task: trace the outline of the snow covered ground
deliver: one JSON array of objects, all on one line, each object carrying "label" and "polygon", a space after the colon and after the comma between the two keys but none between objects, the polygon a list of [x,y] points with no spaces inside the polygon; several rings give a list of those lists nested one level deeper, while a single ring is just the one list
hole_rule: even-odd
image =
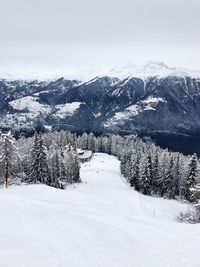
[{"label": "snow covered ground", "polygon": [[57,105],[56,108],[58,109],[55,115],[60,117],[61,118],[65,118],[67,116],[71,116],[79,109],[81,104],[85,104],[81,102],[71,102],[73,103],[68,103]]},{"label": "snow covered ground", "polygon": [[40,104],[37,97],[27,96],[25,97],[11,101],[10,104],[13,108],[20,111],[27,110],[30,112],[32,112],[36,117],[40,112],[44,114],[48,114],[51,110],[49,106],[48,105]]},{"label": "snow covered ground", "polygon": [[186,210],[188,206],[173,201],[143,196],[131,189],[119,173],[119,162],[114,157],[103,154],[96,154],[90,162],[83,165],[81,170],[82,184],[69,187],[65,190],[60,190],[42,185],[16,186],[0,190],[0,267],[112,267],[176,267],[183,266],[200,267],[200,258],[199,248],[200,240],[200,225],[189,225],[177,223],[174,218],[182,210]]},{"label": "snow covered ground", "polygon": [[155,111],[157,106],[160,102],[165,102],[167,101],[162,98],[150,97],[149,96],[146,100],[140,101],[136,104],[131,105],[121,112],[116,112],[114,116],[110,118],[104,123],[104,127],[109,127],[107,128],[113,127],[113,126],[118,124],[121,125],[125,123],[129,119],[139,115],[141,112],[150,111],[148,110]]}]

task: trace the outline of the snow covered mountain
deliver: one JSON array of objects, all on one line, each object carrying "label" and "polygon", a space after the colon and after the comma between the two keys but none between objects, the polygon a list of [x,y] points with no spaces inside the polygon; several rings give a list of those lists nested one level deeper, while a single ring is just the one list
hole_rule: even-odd
[{"label": "snow covered mountain", "polygon": [[128,77],[129,76],[145,79],[152,76],[156,76],[162,78],[169,76],[180,76],[184,77],[188,76],[193,77],[200,77],[200,71],[194,71],[184,68],[178,68],[170,67],[164,63],[162,62],[148,62],[147,64],[143,65],[137,65],[129,64],[120,69],[118,68],[113,68],[108,71],[107,74],[109,76],[124,78]]},{"label": "snow covered mountain", "polygon": [[[113,132],[123,134],[137,134],[140,136],[150,136],[158,145],[187,153],[191,153],[196,152],[200,155],[200,107],[200,80],[198,75],[194,73],[178,72],[174,68],[170,68],[163,64],[158,64],[152,63],[147,66],[139,70],[137,74],[130,65],[122,74],[114,70],[110,70],[109,76],[103,76],[101,75],[87,81],[69,80],[62,78],[57,80],[43,81],[32,80],[32,81],[0,79],[0,129],[11,129],[17,134],[24,133],[28,135],[32,133],[37,129],[43,131],[51,129],[55,130],[59,130],[63,129],[77,132],[90,131],[98,133],[106,133]],[[139,76],[139,71],[143,76]]]},{"label": "snow covered mountain", "polygon": [[10,81],[15,80],[37,80],[41,81],[46,80],[54,80],[59,77],[63,77],[67,80],[81,80],[82,82],[86,82],[92,79],[97,76],[102,77],[106,76],[111,77],[117,77],[121,79],[124,79],[128,77],[135,77],[145,79],[151,76],[156,76],[161,78],[169,76],[189,76],[194,78],[199,77],[200,79],[200,70],[196,71],[185,68],[180,68],[170,67],[162,62],[156,62],[150,61],[145,64],[141,65],[129,63],[129,64],[121,66],[103,67],[91,67],[75,69],[69,69],[63,68],[57,69],[56,67],[53,69],[46,67],[39,66],[35,67],[31,66],[23,66],[25,67],[15,65],[11,66],[0,65],[0,77]]}]

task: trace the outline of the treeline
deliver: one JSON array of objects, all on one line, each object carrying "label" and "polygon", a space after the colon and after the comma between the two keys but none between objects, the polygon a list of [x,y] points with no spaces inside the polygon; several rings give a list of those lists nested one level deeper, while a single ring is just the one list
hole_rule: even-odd
[{"label": "treeline", "polygon": [[10,184],[17,184],[24,183],[35,184],[39,183],[62,189],[64,189],[68,184],[79,183],[81,182],[80,175],[80,166],[76,152],[69,143],[66,146],[63,142],[62,145],[55,136],[58,134],[50,136],[36,133],[33,138],[20,138],[17,142],[9,132],[8,134],[0,134],[0,183],[8,185],[8,179]]},{"label": "treeline", "polygon": [[200,181],[199,168],[199,160],[195,154],[191,156],[185,156],[179,153],[174,153],[159,148],[151,144],[147,144],[138,140],[136,141],[130,142],[128,149],[123,149],[119,157],[121,161],[121,173],[125,176],[131,187],[133,187],[138,191],[146,195],[164,197],[170,199],[177,199],[186,200],[192,202],[198,202],[199,198],[198,193],[198,185]]},{"label": "treeline", "polygon": [[[37,134],[33,137],[29,138],[22,137],[15,142],[11,135],[7,135],[1,134],[0,139],[0,178],[3,183],[6,176],[9,176],[11,181],[20,181],[28,183],[42,183],[59,188],[63,188],[68,184],[80,182],[79,165],[76,148],[80,148],[86,150],[91,150],[94,152],[101,152],[116,156],[121,162],[120,166],[122,175],[127,179],[128,183],[138,191],[146,195],[166,197],[166,198],[187,200],[191,202],[198,203],[200,198],[200,175],[199,170],[200,162],[196,155],[188,156],[178,153],[173,153],[162,149],[149,142],[145,142],[135,137],[122,137],[117,135],[103,136],[95,137],[92,133],[79,136],[69,132],[62,131],[42,134]],[[5,146],[9,147],[9,152],[6,159]]]},{"label": "treeline", "polygon": [[95,137],[92,133],[88,135],[84,133],[83,135],[77,137],[73,135],[72,140],[67,140],[74,145],[84,149],[94,150],[94,152],[101,152],[110,154],[116,156],[121,161],[120,167],[122,175],[126,178],[131,187],[133,187],[138,191],[146,195],[165,197],[165,198],[186,200],[194,203],[198,203],[200,198],[200,171],[199,173],[200,162],[196,155],[186,156],[180,153],[170,152],[166,149],[162,149],[149,142],[144,142],[140,139],[135,137],[123,137],[115,135]]}]

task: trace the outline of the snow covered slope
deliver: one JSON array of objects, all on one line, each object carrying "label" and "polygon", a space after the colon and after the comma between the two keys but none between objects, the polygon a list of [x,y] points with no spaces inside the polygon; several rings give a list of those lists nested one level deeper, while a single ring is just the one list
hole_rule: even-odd
[{"label": "snow covered slope", "polygon": [[60,190],[42,185],[11,187],[7,190],[0,189],[0,267],[66,267],[156,267],[173,267],[186,266],[199,267],[200,257],[199,251],[200,237],[200,225],[186,225],[175,222],[174,218],[180,211],[188,208],[175,201],[166,200],[143,196],[128,187],[124,179],[119,175],[119,162],[114,157],[103,154],[96,154],[91,162],[83,165],[81,171],[83,183],[76,187],[70,187],[66,190]]},{"label": "snow covered slope", "polygon": [[16,100],[14,100],[10,102],[10,107],[11,105],[13,109],[21,111],[26,110],[30,112],[32,114],[36,116],[40,113],[49,114],[51,110],[49,106],[47,105],[40,104],[37,97],[27,96]]},{"label": "snow covered slope", "polygon": [[82,103],[80,102],[74,102],[72,103],[67,103],[59,105],[56,106],[57,110],[58,109],[55,115],[60,117],[61,118],[65,118],[67,116],[73,115],[79,108]]}]

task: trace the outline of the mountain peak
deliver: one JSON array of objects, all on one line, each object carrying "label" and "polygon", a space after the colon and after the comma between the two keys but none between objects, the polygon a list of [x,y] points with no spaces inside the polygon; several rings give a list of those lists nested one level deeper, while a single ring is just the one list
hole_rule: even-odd
[{"label": "mountain peak", "polygon": [[149,77],[157,77],[161,78],[169,76],[179,76],[183,77],[188,76],[195,78],[200,78],[200,71],[194,71],[184,68],[179,68],[171,67],[166,64],[162,62],[149,61],[145,64],[141,65],[130,63],[123,66],[119,66],[110,68],[108,67],[104,69],[96,67],[90,67],[82,69],[71,70],[69,69],[46,69],[40,68],[34,69],[22,67],[15,67],[9,68],[5,66],[0,66],[0,78],[4,79],[13,80],[34,80],[36,79],[41,81],[48,80],[55,80],[61,77],[72,80],[75,79],[83,82],[87,82],[95,77],[103,77],[101,76],[115,77],[120,79],[124,79],[128,77],[133,77],[137,78],[146,79]]},{"label": "mountain peak", "polygon": [[182,68],[169,67],[168,65],[162,62],[157,62],[151,61],[143,65],[137,65],[131,64],[131,63],[121,68],[113,68],[109,70],[109,74],[107,75],[114,76],[115,76],[119,78],[125,78],[129,76],[145,79],[152,76],[157,76],[161,78],[169,76],[179,76],[184,77],[189,76],[198,78],[199,76],[200,78],[200,71],[193,71],[188,69]]}]

